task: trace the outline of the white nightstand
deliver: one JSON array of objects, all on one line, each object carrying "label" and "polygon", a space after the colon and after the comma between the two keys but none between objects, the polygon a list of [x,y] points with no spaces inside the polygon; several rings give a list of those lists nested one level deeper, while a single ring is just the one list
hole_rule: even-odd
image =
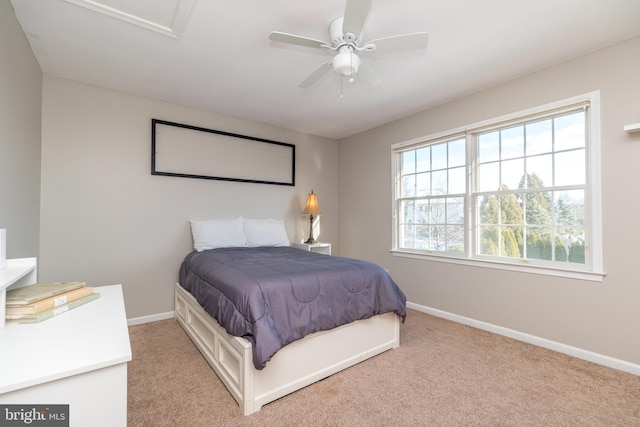
[{"label": "white nightstand", "polygon": [[327,255],[331,255],[331,243],[317,243],[313,244],[299,243],[293,243],[292,246],[307,251],[319,253]]}]

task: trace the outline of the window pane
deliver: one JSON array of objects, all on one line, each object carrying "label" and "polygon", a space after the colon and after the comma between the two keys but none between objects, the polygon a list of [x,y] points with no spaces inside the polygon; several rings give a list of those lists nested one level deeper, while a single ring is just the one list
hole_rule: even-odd
[{"label": "window pane", "polygon": [[436,198],[430,200],[428,222],[431,224],[446,224],[446,199],[442,198]]},{"label": "window pane", "polygon": [[429,247],[430,250],[439,251],[446,251],[447,249],[446,230],[446,226],[442,225],[437,225],[429,227],[429,232],[430,236]]},{"label": "window pane", "polygon": [[419,225],[415,227],[415,232],[414,249],[429,249],[429,226]]},{"label": "window pane", "polygon": [[568,229],[560,227],[558,230],[558,236],[562,239],[567,255],[567,262],[581,264],[585,264],[585,243],[584,234],[576,234],[574,229]]},{"label": "window pane", "polygon": [[431,168],[432,170],[443,169],[447,167],[447,143],[439,143],[441,144],[432,145],[431,148],[432,163]]},{"label": "window pane", "polygon": [[477,181],[478,191],[497,191],[500,187],[499,163],[491,163],[479,165],[477,169]]},{"label": "window pane", "polygon": [[518,127],[508,128],[501,131],[501,148],[500,155],[501,159],[508,159],[518,157],[522,157],[524,154],[524,126],[516,126]]},{"label": "window pane", "polygon": [[415,172],[415,150],[407,151],[402,153],[401,158],[401,174],[406,175]]},{"label": "window pane", "polygon": [[498,226],[479,226],[478,229],[478,246],[476,249],[479,254],[483,255],[494,256],[498,256],[500,250],[499,246],[498,231]]},{"label": "window pane", "polygon": [[525,193],[525,219],[527,225],[546,225],[551,224],[552,207],[551,192],[531,192],[529,193]]},{"label": "window pane", "polygon": [[466,191],[466,171],[464,167],[458,167],[460,168],[449,169],[449,194],[464,194]]},{"label": "window pane", "polygon": [[556,234],[554,240],[553,260],[559,262],[568,262],[568,247],[560,235]]},{"label": "window pane", "polygon": [[520,258],[521,255],[519,242],[522,242],[522,238],[521,235],[522,231],[522,227],[516,227],[510,226],[508,227],[501,227],[501,233],[500,252],[501,256],[516,258]]},{"label": "window pane", "polygon": [[464,226],[447,226],[446,231],[447,235],[447,239],[446,250],[452,252],[456,252],[460,253],[464,252]]},{"label": "window pane", "polygon": [[479,163],[487,163],[485,162],[495,161],[499,159],[499,152],[500,148],[499,143],[499,131],[489,132],[491,133],[478,134],[478,159]]},{"label": "window pane", "polygon": [[405,198],[408,197],[415,197],[415,185],[416,175],[408,175],[402,177],[401,186],[401,197]]},{"label": "window pane", "polygon": [[449,167],[464,166],[466,163],[466,156],[465,152],[466,140],[464,138],[449,142],[449,158],[448,165]]},{"label": "window pane", "polygon": [[431,174],[429,173],[421,173],[416,175],[416,197],[423,197],[429,195],[431,190],[430,186]]},{"label": "window pane", "polygon": [[555,155],[555,185],[559,186],[572,185],[581,185],[585,184],[586,177],[585,162],[585,154],[584,149],[559,153]]},{"label": "window pane", "polygon": [[417,161],[417,168],[416,172],[424,172],[430,170],[430,147],[425,147],[415,150]]},{"label": "window pane", "polygon": [[500,224],[523,224],[524,220],[523,221],[524,215],[521,201],[516,194],[503,194],[498,199],[500,206]]},{"label": "window pane", "polygon": [[548,153],[552,151],[552,119],[548,119],[542,121],[531,123],[526,126],[526,155],[529,156],[537,154]]},{"label": "window pane", "polygon": [[521,158],[512,160],[501,162],[501,178],[502,182],[501,189],[511,189],[517,189],[524,174],[524,159]]},{"label": "window pane", "polygon": [[418,224],[424,224],[428,223],[428,218],[429,200],[417,200],[415,203],[415,208],[416,206],[415,213],[414,222]]},{"label": "window pane", "polygon": [[436,171],[432,173],[432,186],[431,191],[432,195],[442,195],[447,194],[448,185],[447,180],[447,170],[442,170]]},{"label": "window pane", "polygon": [[405,224],[414,222],[414,200],[405,200],[400,202],[400,219],[401,223],[405,223]]},{"label": "window pane", "polygon": [[526,257],[531,259],[548,260],[552,260],[551,230],[551,228],[545,227],[528,227],[526,235],[527,242],[526,249]]},{"label": "window pane", "polygon": [[476,206],[478,206],[478,218],[477,220],[479,224],[498,224],[499,208],[498,198],[492,194],[488,196],[481,196],[476,199]]},{"label": "window pane", "polygon": [[570,190],[572,191],[555,192],[554,196],[555,202],[555,210],[557,229],[557,235],[562,241],[566,255],[566,261],[581,264],[585,264],[585,221],[584,190]]},{"label": "window pane", "polygon": [[549,154],[549,155],[534,156],[526,159],[527,182],[524,188],[540,188],[549,186],[553,186],[553,156]]},{"label": "window pane", "polygon": [[555,142],[554,150],[558,151],[575,148],[584,148],[586,143],[585,134],[585,112],[581,110],[575,113],[558,117],[554,119],[554,126],[555,130],[554,135]]},{"label": "window pane", "polygon": [[414,229],[414,225],[400,225],[400,245],[405,248],[414,248],[415,238]]},{"label": "window pane", "polygon": [[576,238],[584,238],[585,211],[584,190],[571,190],[571,191],[554,192],[556,224],[564,227],[565,232],[572,234]]},{"label": "window pane", "polygon": [[446,205],[447,209],[447,224],[464,224],[464,198],[449,198]]}]

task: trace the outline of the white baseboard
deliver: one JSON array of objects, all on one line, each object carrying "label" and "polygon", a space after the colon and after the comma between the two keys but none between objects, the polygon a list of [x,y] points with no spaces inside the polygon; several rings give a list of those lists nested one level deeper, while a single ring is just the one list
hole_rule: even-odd
[{"label": "white baseboard", "polygon": [[132,326],[147,323],[173,318],[175,317],[175,311],[169,311],[171,312],[160,313],[152,315],[145,316],[133,318],[128,319],[127,322],[128,326]]},{"label": "white baseboard", "polygon": [[511,338],[578,358],[636,375],[640,376],[640,365],[564,344],[518,331],[495,325],[436,309],[408,302],[406,307],[422,312],[456,322]]}]

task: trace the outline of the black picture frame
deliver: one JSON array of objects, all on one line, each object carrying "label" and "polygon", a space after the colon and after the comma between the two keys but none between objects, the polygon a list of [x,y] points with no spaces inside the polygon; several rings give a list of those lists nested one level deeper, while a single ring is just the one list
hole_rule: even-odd
[{"label": "black picture frame", "polygon": [[152,118],[151,141],[151,174],[165,176],[290,186],[295,186],[295,145],[287,143],[168,121]]}]

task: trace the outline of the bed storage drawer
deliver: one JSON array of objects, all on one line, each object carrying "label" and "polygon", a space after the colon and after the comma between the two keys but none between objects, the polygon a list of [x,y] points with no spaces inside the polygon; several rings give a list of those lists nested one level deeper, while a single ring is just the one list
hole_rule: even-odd
[{"label": "bed storage drawer", "polygon": [[234,337],[230,342],[226,331],[205,312],[197,303],[194,297],[176,284],[175,302],[176,319],[188,333],[192,340],[229,390],[236,401],[241,404],[245,389],[243,373],[245,364],[252,364],[251,353],[251,343],[241,338]]}]

